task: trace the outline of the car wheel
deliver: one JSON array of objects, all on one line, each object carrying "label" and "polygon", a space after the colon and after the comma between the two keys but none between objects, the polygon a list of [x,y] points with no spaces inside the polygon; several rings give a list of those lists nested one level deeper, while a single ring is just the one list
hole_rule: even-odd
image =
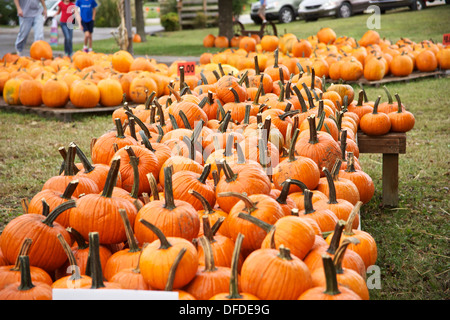
[{"label": "car wheel", "polygon": [[420,0],[415,0],[415,1],[413,0],[413,4],[410,7],[411,10],[416,11],[423,10],[425,7],[426,6],[424,1]]},{"label": "car wheel", "polygon": [[351,16],[352,14],[352,8],[350,4],[346,2],[344,2],[338,9],[337,13],[337,17],[342,18],[347,18]]},{"label": "car wheel", "polygon": [[294,13],[292,9],[288,7],[284,7],[280,10],[279,15],[279,21],[282,23],[289,23],[293,21],[295,17],[294,18]]}]

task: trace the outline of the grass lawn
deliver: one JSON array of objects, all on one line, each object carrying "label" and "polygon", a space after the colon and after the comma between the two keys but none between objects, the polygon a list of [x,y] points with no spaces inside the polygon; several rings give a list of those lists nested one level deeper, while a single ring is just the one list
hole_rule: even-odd
[{"label": "grass lawn", "polygon": [[[450,184],[450,100],[448,96],[450,88],[450,78],[431,78],[387,85],[392,93],[398,93],[407,107],[416,117],[416,127],[407,134],[407,153],[399,156],[399,194],[400,200],[398,208],[385,208],[381,206],[381,154],[361,154],[360,159],[362,167],[374,180],[376,189],[372,202],[362,207],[362,228],[374,237],[378,246],[378,259],[376,264],[380,269],[380,288],[370,290],[371,300],[447,300],[449,296],[450,278],[450,254],[449,250],[450,230],[449,220],[450,216],[449,190]],[[64,123],[31,115],[0,111],[0,230],[13,218],[21,213],[20,200],[25,197],[30,199],[39,191],[46,180],[58,173],[61,162],[58,148],[75,141],[83,151],[88,152],[91,138],[98,137],[114,126],[111,116],[79,117],[72,123]],[[441,42],[442,34],[448,32],[446,21],[450,21],[450,6],[440,6],[419,12],[388,13],[382,16],[380,35],[393,40],[405,37],[418,41],[431,38]],[[201,46],[202,35],[216,32],[216,28],[203,30],[167,33],[158,38],[150,38],[149,44],[141,44],[154,51],[142,51],[149,55],[160,54],[185,55],[198,54],[205,51]],[[335,29],[338,35],[345,34],[359,38],[366,29],[365,22],[368,16],[357,16],[345,20],[325,19],[312,23],[297,22],[279,27],[303,37],[315,33],[321,26],[329,26]],[[385,102],[386,96],[382,88],[366,87],[369,98],[374,101],[379,94]],[[134,46],[137,53],[140,46]]]}]

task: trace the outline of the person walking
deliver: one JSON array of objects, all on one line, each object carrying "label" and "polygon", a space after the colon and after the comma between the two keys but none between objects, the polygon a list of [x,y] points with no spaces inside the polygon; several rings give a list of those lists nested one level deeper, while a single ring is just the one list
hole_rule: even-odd
[{"label": "person walking", "polygon": [[260,0],[260,7],[258,11],[258,14],[264,24],[266,21],[265,13],[266,9],[266,0]]},{"label": "person walking", "polygon": [[45,4],[45,0],[13,0],[16,7],[19,20],[19,30],[15,44],[16,52],[20,57],[26,44],[28,36],[33,27],[34,33],[34,41],[43,40],[44,38],[44,22],[47,17],[47,9]]},{"label": "person walking", "polygon": [[77,0],[76,5],[79,9],[81,19],[81,23],[85,37],[84,40],[84,44],[83,51],[87,52],[92,51],[92,35],[94,27],[96,12],[97,2],[94,0]]},{"label": "person walking", "polygon": [[60,24],[64,37],[64,50],[66,56],[71,57],[73,53],[73,44],[72,46],[73,38],[73,32],[75,21],[78,22],[79,27],[81,28],[81,22],[79,18],[78,12],[77,12],[74,0],[63,0],[58,3],[58,10],[56,15],[61,14],[60,20]]}]

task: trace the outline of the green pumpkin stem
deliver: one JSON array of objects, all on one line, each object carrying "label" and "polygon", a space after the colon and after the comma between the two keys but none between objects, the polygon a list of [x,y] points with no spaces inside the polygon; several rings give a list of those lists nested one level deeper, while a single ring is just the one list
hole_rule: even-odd
[{"label": "green pumpkin stem", "polygon": [[173,192],[172,179],[172,167],[165,167],[164,170],[164,191],[165,203],[164,207],[169,210],[172,210],[176,208]]},{"label": "green pumpkin stem", "polygon": [[25,255],[19,257],[20,265],[20,273],[21,277],[20,284],[18,288],[19,291],[25,291],[30,290],[34,287],[35,287],[32,281],[30,266],[29,256]]},{"label": "green pumpkin stem", "polygon": [[329,192],[329,199],[328,204],[338,204],[336,193],[336,190],[333,178],[328,168],[324,167],[322,170],[325,174],[327,180]]},{"label": "green pumpkin stem", "polygon": [[390,92],[386,86],[384,85],[383,84],[383,88],[388,98],[388,102],[389,104],[393,104],[393,98]]},{"label": "green pumpkin stem", "polygon": [[262,229],[267,233],[271,232],[275,227],[272,225],[268,223],[249,214],[243,213],[245,212],[240,212],[238,215],[238,217],[250,222]]},{"label": "green pumpkin stem", "polygon": [[[116,137],[119,138],[125,138],[125,137],[122,125],[120,118],[115,118],[114,120],[116,127]],[[128,112],[127,110],[126,112]]]},{"label": "green pumpkin stem", "polygon": [[126,211],[125,209],[119,209],[119,212],[121,217],[124,224],[127,239],[127,243],[129,247],[129,248],[128,252],[132,253],[141,251],[134,236],[133,229],[132,227]]},{"label": "green pumpkin stem", "polygon": [[346,222],[342,220],[339,220],[336,224],[328,249],[325,251],[328,253],[334,255],[340,244],[342,233],[346,224]]},{"label": "green pumpkin stem", "polygon": [[178,267],[180,262],[184,255],[187,250],[187,248],[185,247],[183,247],[178,254],[175,259],[169,271],[168,277],[164,291],[173,291],[173,286],[176,273]]},{"label": "green pumpkin stem", "polygon": [[102,269],[100,257],[100,249],[99,232],[89,232],[89,254],[88,263],[90,266],[90,277],[92,278],[92,282],[91,289],[98,289],[106,287],[104,283],[103,271]]},{"label": "green pumpkin stem", "polygon": [[232,191],[228,192],[223,192],[218,194],[217,196],[220,197],[235,197],[244,202],[245,207],[244,211],[247,211],[248,214],[250,214],[254,211],[258,209],[256,206],[256,202],[255,204],[245,193],[231,192]]},{"label": "green pumpkin stem", "polygon": [[326,288],[324,292],[325,294],[330,295],[337,295],[341,293],[338,288],[337,276],[336,275],[336,270],[331,256],[324,254],[322,257],[323,264],[326,282]]},{"label": "green pumpkin stem", "polygon": [[342,265],[343,260],[345,256],[346,249],[348,248],[348,245],[353,244],[355,245],[360,243],[359,239],[352,237],[351,238],[347,238],[343,240],[341,244],[337,250],[333,258],[333,262],[336,272],[336,274],[344,274],[344,269]]},{"label": "green pumpkin stem", "polygon": [[76,154],[80,160],[82,164],[84,169],[84,173],[88,173],[92,172],[95,168],[88,159],[84,152],[77,146],[79,145],[75,145],[76,149]]}]

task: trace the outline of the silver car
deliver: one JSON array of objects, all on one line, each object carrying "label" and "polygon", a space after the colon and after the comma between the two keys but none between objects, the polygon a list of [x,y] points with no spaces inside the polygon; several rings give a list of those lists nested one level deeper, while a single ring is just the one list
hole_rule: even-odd
[{"label": "silver car", "polygon": [[[271,21],[277,20],[281,23],[290,23],[296,19],[299,6],[302,0],[266,0],[266,20]],[[262,23],[261,19],[258,14],[260,7],[260,1],[252,3],[250,17],[257,25]]]},{"label": "silver car", "polygon": [[368,8],[369,4],[369,0],[303,0],[299,7],[298,14],[299,18],[303,20],[310,21],[314,21],[321,17],[336,16],[334,17],[345,18],[350,17],[351,15],[364,12]]}]

